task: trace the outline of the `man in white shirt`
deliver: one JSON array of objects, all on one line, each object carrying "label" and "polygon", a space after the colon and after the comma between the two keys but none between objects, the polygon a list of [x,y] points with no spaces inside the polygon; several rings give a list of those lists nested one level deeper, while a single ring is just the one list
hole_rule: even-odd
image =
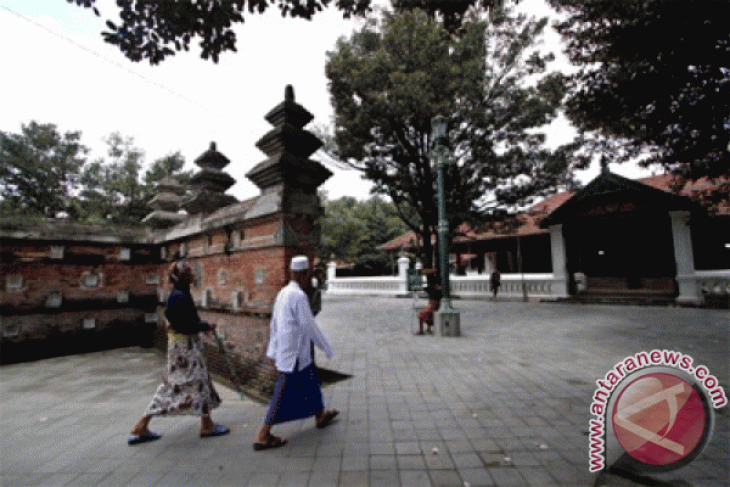
[{"label": "man in white shirt", "polygon": [[328,426],[339,412],[335,410],[325,410],[317,373],[311,355],[310,346],[311,342],[324,351],[327,358],[332,358],[334,351],[314,319],[307,295],[303,290],[312,277],[307,256],[297,256],[292,259],[290,268],[292,279],[277,295],[272,312],[270,340],[266,355],[279,372],[272,399],[263,424],[253,445],[254,449],[258,451],[283,446],[288,441],[270,434],[271,426],[280,423],[315,416],[318,429]]}]

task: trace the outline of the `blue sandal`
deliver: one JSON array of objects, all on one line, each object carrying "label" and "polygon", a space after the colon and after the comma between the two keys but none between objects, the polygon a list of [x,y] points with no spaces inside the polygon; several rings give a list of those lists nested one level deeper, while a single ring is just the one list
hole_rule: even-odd
[{"label": "blue sandal", "polygon": [[230,429],[219,424],[215,424],[212,428],[208,433],[201,433],[199,437],[204,438],[222,436],[230,433]]}]

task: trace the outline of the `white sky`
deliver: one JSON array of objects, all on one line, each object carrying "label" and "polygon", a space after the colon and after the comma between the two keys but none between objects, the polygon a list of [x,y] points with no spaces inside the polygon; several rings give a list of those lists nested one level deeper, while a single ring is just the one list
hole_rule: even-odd
[{"label": "white sky", "polygon": [[[179,150],[187,161],[186,169],[195,168],[193,161],[215,141],[219,150],[232,161],[226,170],[238,182],[228,192],[240,199],[255,196],[259,191],[244,175],[266,157],[254,145],[271,127],[262,117],[283,99],[286,84],[293,84],[297,101],[316,117],[310,125],[331,125],[333,116],[324,71],[326,52],[334,50],[337,38],[349,35],[362,24],[355,20],[344,20],[339,12],[331,8],[317,14],[312,21],[282,17],[274,5],[263,15],[248,15],[244,24],[236,28],[238,52],[222,54],[218,64],[201,59],[196,41],[191,42],[191,51],[179,53],[156,66],[128,61],[116,47],[106,44],[100,36],[106,19],[116,17],[115,0],[97,0],[101,18],[64,0],[0,0],[0,65],[3,71],[1,84],[0,131],[18,133],[23,122],[55,123],[61,132],[81,130],[83,143],[92,149],[90,159],[106,157],[103,139],[114,131],[134,139],[134,145],[144,150],[146,163]],[[322,186],[332,200],[346,195],[367,199],[371,185],[354,170],[341,170],[328,166],[336,174]],[[566,123],[551,132],[553,143],[561,143],[571,137],[572,132]],[[633,167],[611,167],[616,173],[632,176]],[[526,0],[521,7],[539,13],[532,4],[541,0]],[[588,180],[598,173],[594,167],[580,178]]]}]

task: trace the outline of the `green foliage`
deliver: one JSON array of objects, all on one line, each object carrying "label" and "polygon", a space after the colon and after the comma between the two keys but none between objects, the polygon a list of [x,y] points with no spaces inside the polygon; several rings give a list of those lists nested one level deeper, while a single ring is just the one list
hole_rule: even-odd
[{"label": "green foliage", "polygon": [[155,184],[167,176],[175,174],[183,185],[191,178],[191,172],[178,174],[184,165],[184,159],[179,152],[154,161],[142,178],[140,173],[143,165],[144,152],[133,145],[133,139],[123,137],[117,133],[113,133],[106,140],[110,160],[98,160],[89,164],[82,178],[84,189],[77,202],[81,219],[88,222],[104,222],[130,226],[139,225],[141,221],[150,211],[149,203],[155,194]]},{"label": "green foliage", "polygon": [[21,134],[0,133],[0,214],[4,217],[15,216],[53,218],[64,217],[73,221],[122,225],[138,225],[150,211],[149,202],[155,194],[155,184],[168,175],[175,175],[182,184],[187,184],[192,172],[181,172],[185,161],[180,153],[171,154],[153,162],[142,178],[140,174],[142,170],[144,154],[142,150],[134,146],[132,138],[125,138],[116,132],[106,139],[109,160],[100,159],[89,163],[85,157],[88,149],[80,143],[81,132],[69,132],[62,136],[55,125],[31,122],[21,126]]},{"label": "green foliage", "polygon": [[[469,10],[480,9],[486,11],[492,11],[501,9],[506,4],[505,0],[392,0],[391,4],[396,11],[410,11],[417,10],[422,11],[428,14],[429,18],[434,19],[438,18],[446,30],[452,33],[459,33],[463,28],[464,24],[467,20]],[[521,0],[512,0],[512,3],[517,4]]]},{"label": "green foliage", "polygon": [[404,233],[407,228],[395,212],[394,205],[378,197],[373,197],[363,203],[351,197],[343,197],[337,200],[325,202],[325,213],[321,221],[321,239],[318,254],[322,260],[334,259],[355,264],[355,271],[360,274],[381,274],[388,271],[389,262],[383,253],[378,250],[378,246]]},{"label": "green foliage", "polygon": [[34,121],[27,124],[21,124],[21,134],[0,132],[0,188],[2,200],[0,207],[3,216],[36,216],[53,218],[67,214],[74,217],[74,208],[68,203],[78,189],[80,176],[85,163],[85,155],[87,148],[80,143],[81,132],[67,132],[61,136],[55,124],[40,124]]},{"label": "green foliage", "polygon": [[[545,20],[536,21],[503,13],[494,16],[492,25],[475,20],[464,23],[459,36],[453,36],[422,12],[400,14],[385,14],[381,25],[371,25],[338,42],[336,51],[328,53],[326,69],[335,116],[335,140],[339,157],[362,171],[376,186],[376,192],[390,196],[408,226],[423,237],[425,265],[430,265],[431,239],[437,224],[436,170],[432,155],[431,119],[438,114],[447,116],[450,122],[449,143],[456,162],[445,170],[446,201],[452,230],[462,222],[501,209],[529,204],[533,198],[547,194],[570,181],[568,170],[572,146],[551,152],[543,148],[544,135],[535,130],[553,120],[563,94],[563,81],[560,75],[546,73],[546,66],[551,57],[538,52],[538,39],[546,24]],[[418,218],[407,215],[403,208],[410,208]]]},{"label": "green foliage", "polygon": [[[259,0],[211,0],[179,1],[117,0],[121,24],[106,20],[107,31],[101,33],[105,41],[118,47],[126,57],[133,61],[148,60],[153,66],[182,50],[189,51],[192,39],[200,38],[201,57],[217,63],[221,52],[236,51],[236,36],[232,26],[244,22],[244,14],[261,14],[272,4],[276,3],[284,17],[311,19],[313,15],[330,5],[331,0]],[[353,15],[362,16],[368,12],[371,0],[336,0],[335,5],[346,19]],[[92,9],[96,15],[100,15],[95,6],[97,0],[66,0],[79,6]]]},{"label": "green foliage", "polygon": [[652,155],[645,163],[660,163],[666,168],[687,178],[716,177],[730,174],[730,105],[727,100],[730,87],[730,2],[714,0],[697,0],[689,3],[672,0],[615,1],[611,0],[549,0],[551,5],[568,15],[557,27],[568,43],[568,53],[572,61],[582,68],[573,78],[568,100],[568,115],[581,130],[598,132],[599,148],[604,155],[618,162],[629,160],[647,150]]},{"label": "green foliage", "polygon": [[[277,5],[282,15],[310,20],[314,15],[333,4],[332,0],[207,0],[185,1],[117,0],[121,24],[106,20],[108,30],[101,33],[105,41],[118,47],[127,58],[136,62],[147,59],[153,66],[181,51],[189,51],[192,39],[200,38],[201,57],[217,63],[221,52],[236,51],[236,37],[233,27],[245,21],[244,14],[254,15],[263,13],[273,4]],[[395,9],[405,11],[416,9],[424,11],[432,18],[438,17],[446,28],[453,33],[459,32],[467,11],[471,7],[493,10],[503,5],[505,0],[391,0]],[[335,0],[334,7],[342,12],[344,19],[353,16],[363,17],[370,12],[372,0]],[[96,16],[100,16],[95,0],[67,0],[67,2],[93,10]],[[520,0],[511,0],[516,4]]]}]

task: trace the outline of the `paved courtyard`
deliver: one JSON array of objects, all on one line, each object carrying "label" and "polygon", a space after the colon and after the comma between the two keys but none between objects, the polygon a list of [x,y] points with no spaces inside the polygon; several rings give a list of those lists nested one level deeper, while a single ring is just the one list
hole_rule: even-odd
[{"label": "paved courtyard", "polygon": [[319,321],[337,351],[332,361],[318,355],[318,365],[353,376],[324,388],[327,405],[341,410],[340,420],[323,431],[314,428],[313,419],[274,427],[274,433],[288,437],[289,445],[274,451],[255,453],[250,446],[266,408],[221,387],[224,403],[213,416],[232,428],[230,436],[202,440],[198,435],[198,420],[186,417],[154,419],[151,427],[165,436],[159,441],[129,448],[126,443],[129,429],[143,411],[160,380],[164,367],[164,355],[151,349],[127,348],[0,367],[0,486],[316,486],[524,486],[551,487],[656,485],[673,487],[726,486],[730,477],[728,407],[718,410],[713,438],[699,458],[681,469],[642,480],[588,472],[589,406],[598,380],[623,358],[650,349],[673,349],[691,355],[696,364],[705,364],[729,393],[728,371],[730,316],[726,310],[478,301],[455,301],[461,316],[462,337],[413,336],[414,316],[411,299],[326,297]]}]

